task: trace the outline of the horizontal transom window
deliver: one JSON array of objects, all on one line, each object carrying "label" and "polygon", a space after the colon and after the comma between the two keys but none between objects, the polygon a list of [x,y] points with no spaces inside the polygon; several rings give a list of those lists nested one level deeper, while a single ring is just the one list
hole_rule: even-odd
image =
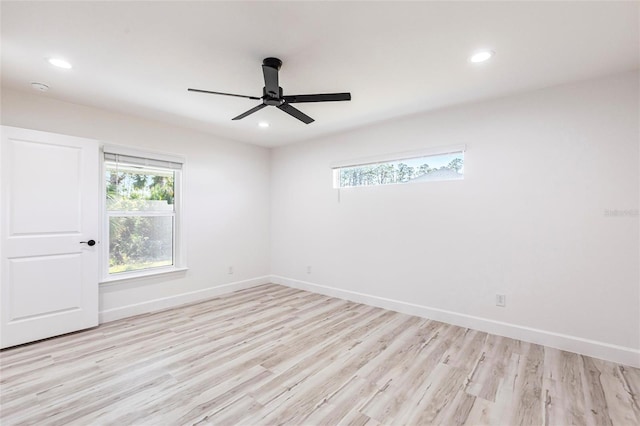
[{"label": "horizontal transom window", "polygon": [[342,188],[423,182],[450,180],[459,180],[464,178],[464,149],[430,154],[419,154],[409,155],[405,158],[393,158],[385,161],[381,160],[373,162],[354,162],[354,164],[341,166],[333,168],[334,188]]}]

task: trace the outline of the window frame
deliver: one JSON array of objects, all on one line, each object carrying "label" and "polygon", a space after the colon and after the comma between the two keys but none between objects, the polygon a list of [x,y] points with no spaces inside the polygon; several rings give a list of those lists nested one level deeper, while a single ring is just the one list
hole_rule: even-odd
[{"label": "window frame", "polygon": [[[467,148],[466,145],[455,145],[451,146],[443,146],[427,148],[419,150],[399,152],[359,158],[334,162],[330,165],[332,173],[332,188],[338,190],[348,190],[358,188],[367,188],[385,186],[391,186],[400,184],[411,183],[411,181],[370,185],[344,186],[340,186],[340,170],[345,168],[360,167],[369,165],[399,162],[419,158],[461,153],[464,157]],[[464,177],[459,179],[448,179],[436,180],[432,182],[464,180]]]},{"label": "window frame", "polygon": [[[183,210],[183,185],[185,170],[185,159],[181,156],[151,151],[132,149],[128,147],[116,145],[104,145],[101,150],[100,162],[101,184],[101,208],[102,238],[100,262],[100,283],[104,284],[183,271],[187,271],[186,260],[186,252],[184,243]],[[146,211],[132,214],[119,211],[108,212],[106,200],[107,187],[105,179],[108,160],[105,159],[105,153],[147,159],[153,161],[177,163],[181,165],[180,169],[171,169],[174,173],[174,212]],[[110,244],[109,235],[110,217],[127,217],[136,215],[143,216],[165,217],[173,216],[173,234],[172,239],[173,265],[150,268],[134,271],[121,272],[109,274],[109,248]],[[155,167],[149,166],[150,171]],[[161,166],[156,169],[162,170]]]}]

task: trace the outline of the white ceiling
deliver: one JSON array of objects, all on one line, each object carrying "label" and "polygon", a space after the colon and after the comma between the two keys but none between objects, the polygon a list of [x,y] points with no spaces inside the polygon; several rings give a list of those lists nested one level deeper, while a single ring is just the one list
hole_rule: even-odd
[{"label": "white ceiling", "polygon": [[[199,130],[233,140],[265,146],[276,146],[308,139],[394,117],[639,68],[639,2],[186,2],[1,2],[2,86],[31,92],[30,82],[44,82],[52,88],[44,96],[154,119]],[[262,96],[262,58],[276,56],[284,61],[279,78],[286,95],[351,91],[352,102],[295,105],[317,121],[307,125],[270,106],[238,122],[230,119],[260,103],[252,100],[186,92],[188,87],[258,96]],[[496,50],[496,56],[486,64],[471,64],[467,59],[471,52],[484,48]],[[64,57],[74,65],[70,71],[49,66],[45,57]],[[269,121],[269,129],[257,128],[258,121]]]}]

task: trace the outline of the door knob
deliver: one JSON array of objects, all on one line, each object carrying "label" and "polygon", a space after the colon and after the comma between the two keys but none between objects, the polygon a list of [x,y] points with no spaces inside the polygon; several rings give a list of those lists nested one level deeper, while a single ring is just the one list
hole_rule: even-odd
[{"label": "door knob", "polygon": [[83,244],[87,244],[89,246],[94,246],[96,244],[95,240],[92,239],[87,241],[82,241],[79,243]]}]

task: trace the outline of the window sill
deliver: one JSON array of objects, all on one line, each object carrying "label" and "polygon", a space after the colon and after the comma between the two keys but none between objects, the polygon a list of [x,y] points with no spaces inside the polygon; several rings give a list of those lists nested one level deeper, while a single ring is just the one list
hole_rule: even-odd
[{"label": "window sill", "polygon": [[152,270],[129,273],[122,273],[117,275],[106,277],[100,280],[99,284],[104,285],[112,284],[121,283],[125,281],[130,281],[158,276],[175,273],[184,272],[189,269],[186,267],[172,267],[170,268],[160,268]]}]

